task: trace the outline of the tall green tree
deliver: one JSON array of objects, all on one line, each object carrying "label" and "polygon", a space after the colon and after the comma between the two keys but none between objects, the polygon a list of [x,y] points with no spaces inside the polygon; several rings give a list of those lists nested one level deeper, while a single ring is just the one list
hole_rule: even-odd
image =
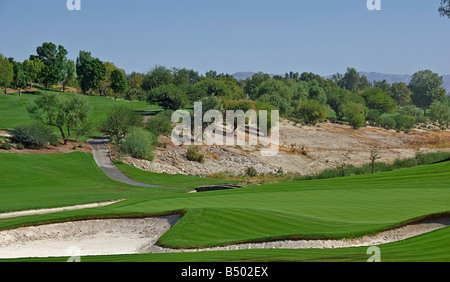
[{"label": "tall green tree", "polygon": [[413,94],[412,97],[412,101],[415,105],[424,110],[425,115],[427,110],[434,101],[440,100],[444,98],[446,94],[446,90],[442,87],[443,83],[443,77],[438,75],[437,73],[433,73],[431,70],[423,70],[414,74],[410,83],[409,86]]},{"label": "tall green tree", "polygon": [[122,72],[117,69],[112,71],[111,76],[111,83],[110,87],[114,93],[114,97],[117,101],[117,97],[122,94],[126,92],[128,88],[127,83],[126,75]]},{"label": "tall green tree", "polygon": [[134,72],[132,72],[127,78],[127,83],[130,89],[136,89],[140,90],[142,87],[144,77],[143,74]]},{"label": "tall green tree", "polygon": [[450,100],[445,98],[444,99],[435,101],[431,104],[430,109],[430,116],[431,120],[438,122],[442,125],[444,125],[444,124],[448,126],[450,123]]},{"label": "tall green tree", "polygon": [[125,106],[114,106],[110,111],[105,119],[99,123],[99,130],[103,133],[108,134],[113,140],[119,145],[122,140],[133,127],[143,127],[143,120],[142,116],[138,113]]},{"label": "tall green tree", "polygon": [[169,85],[174,83],[174,78],[173,74],[171,70],[163,66],[156,66],[148,72],[144,77],[143,83],[142,86],[143,89],[148,91],[161,86],[165,85]]},{"label": "tall green tree", "polygon": [[359,82],[358,83],[358,89],[361,90],[362,90],[372,87],[372,83],[368,80],[367,76],[363,75],[360,78]]},{"label": "tall green tree", "polygon": [[14,71],[13,64],[5,57],[1,54],[0,55],[0,87],[4,87],[4,91],[5,95],[7,93],[7,89],[13,81],[14,75]]},{"label": "tall green tree", "polygon": [[14,72],[14,76],[13,80],[12,85],[14,88],[19,90],[19,96],[21,96],[22,92],[23,89],[27,87],[28,78],[23,68],[23,64],[19,62],[13,62],[14,68],[13,66]]},{"label": "tall green tree", "polygon": [[29,60],[25,60],[23,63],[23,67],[28,77],[29,83],[31,89],[34,82],[39,82],[39,81],[41,77],[41,73],[44,66],[43,62],[37,57],[32,56]]},{"label": "tall green tree", "polygon": [[87,94],[88,91],[98,89],[102,80],[105,79],[106,74],[106,70],[105,66],[101,60],[97,58],[93,58],[90,53],[92,52],[80,51],[77,59],[76,66],[76,72],[79,79],[81,88],[84,94]]},{"label": "tall green tree", "polygon": [[266,73],[260,72],[254,74],[251,78],[247,78],[245,82],[244,91],[245,94],[249,97],[254,97],[255,95],[255,90],[264,82],[271,79],[270,75]]},{"label": "tall green tree", "polygon": [[186,85],[193,84],[197,83],[200,79],[199,73],[193,70],[189,70],[185,68],[180,69],[174,68],[173,70],[173,74],[174,84],[177,86],[181,86]]},{"label": "tall green tree", "polygon": [[374,81],[373,86],[374,87],[380,88],[387,94],[392,97],[393,95],[392,90],[392,86],[385,79],[381,81]]},{"label": "tall green tree", "polygon": [[42,81],[47,89],[51,85],[56,84],[61,81],[63,65],[67,59],[66,57],[68,53],[64,47],[60,45],[58,47],[54,44],[50,42],[46,42],[41,46],[37,47],[36,51],[38,55],[39,60],[43,62],[44,66],[41,71],[42,77]]},{"label": "tall green tree", "polygon": [[407,84],[403,82],[398,82],[400,83],[393,83],[391,89],[392,96],[391,97],[396,101],[398,105],[402,107],[411,104],[411,99],[412,93]]},{"label": "tall green tree", "polygon": [[359,90],[360,76],[360,75],[355,68],[348,68],[346,73],[345,74],[342,78],[340,83],[341,85],[339,86],[343,87],[348,90],[355,93]]},{"label": "tall green tree", "polygon": [[366,121],[366,117],[367,117],[369,111],[367,107],[361,104],[353,102],[348,102],[350,103],[343,104],[342,107],[342,111],[349,122],[349,123],[354,129],[358,129],[364,126]]},{"label": "tall green tree", "polygon": [[335,112],[336,116],[338,120],[343,120],[344,114],[342,105],[352,102],[357,103],[364,105],[365,101],[363,97],[357,94],[351,92],[345,89],[336,86],[331,88],[327,91],[327,103]]},{"label": "tall green tree", "polygon": [[75,81],[76,75],[76,71],[75,64],[73,60],[65,60],[62,65],[61,74],[61,83],[63,88],[63,92],[65,92],[66,86],[73,84],[74,79]]},{"label": "tall green tree", "polygon": [[167,110],[177,110],[182,108],[188,105],[188,98],[186,94],[182,90],[182,89],[174,85],[163,85],[150,91],[150,93],[147,102],[151,104],[157,104]]},{"label": "tall green tree", "polygon": [[69,99],[65,99],[53,93],[45,93],[45,94],[38,96],[32,103],[27,106],[27,110],[32,118],[42,123],[43,125],[55,127],[59,130],[65,145],[67,144],[71,137],[72,131],[75,128],[79,127],[80,124],[88,122],[88,117],[92,109],[88,101],[85,97],[78,95],[74,95]]},{"label": "tall green tree", "polygon": [[373,87],[374,88],[367,89],[363,91],[362,90],[361,96],[364,98],[366,102],[366,106],[370,109],[378,110],[380,114],[387,113],[394,113],[397,107],[396,102],[384,92],[381,88]]},{"label": "tall green tree", "polygon": [[450,20],[450,0],[441,0],[441,4],[439,10],[441,16],[447,16]]}]

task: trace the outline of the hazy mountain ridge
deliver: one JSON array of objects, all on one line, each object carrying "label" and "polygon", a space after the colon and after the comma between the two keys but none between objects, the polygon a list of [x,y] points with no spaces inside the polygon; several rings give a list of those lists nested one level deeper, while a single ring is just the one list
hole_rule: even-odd
[{"label": "hazy mountain ridge", "polygon": [[[390,74],[386,74],[375,72],[360,72],[360,74],[366,76],[370,82],[386,80],[390,84],[399,82],[403,82],[407,84],[411,81],[413,75],[406,74],[402,75]],[[251,78],[256,72],[238,72],[232,75],[239,80],[244,80],[247,78]],[[444,81],[443,87],[445,88],[448,94],[450,94],[450,75],[443,75]],[[324,77],[327,79],[329,79],[333,76],[329,75]],[[270,74],[271,78],[275,74]]]}]

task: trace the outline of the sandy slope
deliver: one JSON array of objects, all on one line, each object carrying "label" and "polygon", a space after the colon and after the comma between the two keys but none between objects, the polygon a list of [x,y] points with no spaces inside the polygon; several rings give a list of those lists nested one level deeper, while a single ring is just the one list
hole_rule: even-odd
[{"label": "sandy slope", "polygon": [[116,200],[118,201],[114,201],[98,203],[89,204],[64,207],[49,209],[30,210],[24,211],[14,212],[4,213],[0,214],[0,219],[12,218],[17,217],[31,215],[47,214],[50,213],[65,211],[77,210],[91,208],[102,207],[114,204],[124,200]]}]

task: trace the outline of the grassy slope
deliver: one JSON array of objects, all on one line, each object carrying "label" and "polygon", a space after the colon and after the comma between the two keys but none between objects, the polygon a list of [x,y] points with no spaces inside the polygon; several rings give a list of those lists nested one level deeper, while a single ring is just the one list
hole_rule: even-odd
[{"label": "grassy slope", "polygon": [[[68,154],[48,155],[13,154],[0,153],[0,196],[0,212],[15,211],[31,209],[48,208],[120,199],[130,199],[146,197],[156,198],[160,196],[166,197],[174,193],[183,193],[191,189],[180,190],[157,188],[152,189],[132,186],[113,181],[106,177],[96,164],[91,154],[76,152]],[[223,181],[211,179],[186,176],[175,176],[150,174],[145,177],[135,177],[145,182],[152,183],[154,179],[156,184],[166,184],[171,187],[194,188],[197,182],[210,185],[223,183]],[[132,176],[139,175],[142,171],[126,165],[120,165],[125,172],[129,171],[133,172]]]},{"label": "grassy slope", "polygon": [[140,197],[144,195],[148,196],[161,189],[151,190],[127,185],[108,179],[95,163],[91,154],[75,152],[68,154],[52,155],[0,154],[0,176],[1,180],[0,185],[0,212],[42,208],[48,208],[126,198]]},{"label": "grassy slope", "polygon": [[[23,93],[21,97],[17,94],[0,95],[0,129],[10,130],[20,124],[27,124],[32,122],[26,109],[26,105],[34,99],[37,94],[29,94]],[[90,120],[92,124],[97,125],[99,121],[105,118],[109,109],[116,105],[127,105],[137,111],[146,111],[158,109],[158,107],[149,105],[145,102],[138,102],[134,101],[132,102],[121,100],[116,101],[110,98],[95,96],[86,96],[92,106],[93,110],[90,116]],[[39,90],[39,93],[51,92],[68,97],[75,95],[79,95],[81,94],[65,93],[54,91]],[[102,136],[102,134],[94,127],[92,135],[97,136]],[[80,139],[82,141],[87,141],[88,135]]]},{"label": "grassy slope", "polygon": [[[0,220],[0,228],[45,221],[67,220],[71,218],[155,214],[166,214],[176,210],[187,210],[186,216],[172,229],[161,238],[160,242],[170,247],[198,247],[229,244],[246,241],[260,241],[290,238],[332,238],[353,237],[376,232],[417,217],[430,214],[449,211],[450,195],[450,163],[415,168],[379,174],[313,181],[292,182],[228,191],[188,194],[183,190],[147,189],[115,185],[102,177],[88,174],[87,164],[93,165],[91,159],[79,162],[77,168],[58,168],[65,162],[62,158],[60,163],[55,163],[49,168],[50,161],[38,161],[39,156],[33,156],[31,161],[24,168],[32,181],[27,185],[20,176],[13,178],[1,186],[3,196],[1,206],[3,210],[14,210],[26,208],[24,202],[30,209],[37,202],[41,207],[84,202],[125,198],[131,199],[113,206],[83,211],[66,212],[41,216],[34,216],[10,220]],[[13,155],[0,155],[10,165],[11,170],[2,170],[2,173],[12,175],[19,170],[20,162],[15,160]],[[70,159],[83,156],[81,153],[57,156]],[[144,173],[130,168],[127,173],[131,176]],[[39,180],[39,176],[47,175],[51,168],[51,177]],[[72,179],[73,183],[68,185],[67,179]],[[86,185],[77,181],[87,181]],[[84,180],[78,175],[85,175]],[[21,187],[20,191],[13,187]]]}]

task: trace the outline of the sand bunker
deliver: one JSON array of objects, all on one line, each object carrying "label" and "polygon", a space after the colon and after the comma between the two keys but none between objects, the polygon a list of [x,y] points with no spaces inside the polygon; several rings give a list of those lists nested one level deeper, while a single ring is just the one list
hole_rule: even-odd
[{"label": "sand bunker", "polygon": [[168,230],[179,220],[180,216],[170,216],[166,217],[161,217],[138,219],[123,219],[91,220],[45,225],[33,227],[27,227],[0,232],[0,258],[46,257],[82,256],[95,255],[134,254],[139,253],[155,244],[159,237]]},{"label": "sand bunker", "polygon": [[243,244],[221,247],[201,249],[178,250],[163,248],[155,244],[160,236],[170,229],[182,217],[175,215],[174,216],[134,219],[122,219],[92,220],[64,223],[22,228],[0,232],[0,258],[49,257],[60,257],[98,255],[129,254],[162,253],[232,250],[253,249],[310,249],[339,248],[380,245],[403,240],[450,226],[450,218],[428,221],[410,225],[384,232],[375,236],[368,236],[357,239],[335,240],[306,240]]},{"label": "sand bunker", "polygon": [[64,211],[68,211],[84,209],[91,208],[102,207],[114,204],[125,200],[116,200],[118,201],[114,201],[98,203],[72,206],[48,209],[31,210],[15,212],[4,213],[0,214],[0,219],[12,218],[16,217],[32,215],[38,215],[59,212]]}]

